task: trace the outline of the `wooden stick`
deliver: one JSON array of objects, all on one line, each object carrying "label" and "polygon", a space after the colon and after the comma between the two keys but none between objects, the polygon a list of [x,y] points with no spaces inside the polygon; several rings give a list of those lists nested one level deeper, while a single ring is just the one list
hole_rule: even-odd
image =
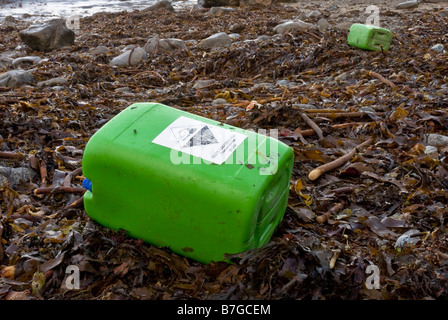
[{"label": "wooden stick", "polygon": [[65,187],[69,187],[71,186],[72,178],[77,175],[81,173],[82,173],[82,167],[80,167],[67,174],[67,175],[64,180],[63,185]]},{"label": "wooden stick", "polygon": [[392,88],[395,89],[397,86],[389,80],[384,78],[383,76],[375,72],[371,71],[369,71],[368,75],[376,78],[382,82],[388,85]]},{"label": "wooden stick", "polygon": [[34,192],[35,195],[43,194],[60,193],[83,193],[87,190],[86,189],[78,187],[69,187],[62,186],[58,187],[43,187],[35,189]]},{"label": "wooden stick", "polygon": [[22,154],[21,153],[9,152],[4,151],[0,151],[0,158],[7,159],[20,160],[24,158],[26,156]]},{"label": "wooden stick", "polygon": [[301,112],[299,112],[299,114],[306,123],[315,131],[319,138],[319,139],[323,139],[323,133],[320,127],[312,120],[305,114]]},{"label": "wooden stick", "polygon": [[308,178],[311,180],[315,180],[325,173],[335,169],[341,166],[350,160],[355,154],[358,150],[370,145],[373,141],[372,137],[366,141],[360,144],[354,148],[348,153],[333,161],[320,166],[313,170],[309,173]]},{"label": "wooden stick", "polygon": [[316,218],[316,222],[320,223],[324,223],[330,216],[336,214],[342,210],[342,209],[345,205],[346,204],[344,200],[342,200],[342,201],[336,204],[328,210],[328,211],[321,215]]}]

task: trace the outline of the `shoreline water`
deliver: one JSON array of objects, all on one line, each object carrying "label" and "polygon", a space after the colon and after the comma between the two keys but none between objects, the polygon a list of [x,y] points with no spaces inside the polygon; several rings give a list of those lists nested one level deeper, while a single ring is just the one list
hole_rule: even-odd
[{"label": "shoreline water", "polygon": [[[82,17],[89,16],[99,12],[114,12],[142,10],[156,3],[158,0],[68,0],[30,0],[10,1],[4,0],[0,2],[0,23],[4,21],[5,17],[9,16],[26,20],[36,18],[45,18],[49,19],[58,17],[65,18],[75,15]],[[173,8],[180,8],[197,2],[194,0],[188,0],[184,1],[173,1]]]}]

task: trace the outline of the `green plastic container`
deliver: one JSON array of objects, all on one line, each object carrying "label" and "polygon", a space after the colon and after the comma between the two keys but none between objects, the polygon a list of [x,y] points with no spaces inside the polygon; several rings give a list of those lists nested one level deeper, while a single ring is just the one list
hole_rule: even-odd
[{"label": "green plastic container", "polygon": [[245,130],[224,124],[157,103],[137,103],[128,107],[112,119],[92,136],[87,145],[83,157],[83,174],[92,185],[84,196],[85,209],[88,215],[101,224],[116,230],[124,228],[129,236],[140,239],[160,247],[168,247],[175,252],[203,263],[226,260],[225,254],[233,254],[260,247],[268,243],[273,233],[283,217],[288,202],[289,182],[293,166],[293,153],[290,147],[270,136]]},{"label": "green plastic container", "polygon": [[374,51],[388,51],[392,40],[393,35],[391,31],[387,29],[382,28],[371,25],[367,25],[355,23],[350,28],[349,34],[347,40],[348,44],[352,46],[367,50]]}]

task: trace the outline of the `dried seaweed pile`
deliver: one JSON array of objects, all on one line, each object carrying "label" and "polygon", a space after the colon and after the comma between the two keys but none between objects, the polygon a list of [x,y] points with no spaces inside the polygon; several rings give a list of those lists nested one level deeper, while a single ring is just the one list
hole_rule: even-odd
[{"label": "dried seaweed pile", "polygon": [[[104,13],[81,19],[82,30],[74,46],[43,54],[21,47],[17,33],[24,25],[1,27],[0,52],[15,51],[22,55],[40,55],[46,59],[36,65],[22,64],[23,69],[32,69],[37,82],[63,76],[69,84],[61,88],[24,85],[14,89],[0,87],[0,166],[31,171],[26,182],[1,185],[0,230],[0,299],[274,299],[413,299],[446,298],[448,294],[448,251],[446,222],[448,197],[448,145],[430,140],[437,134],[447,133],[448,53],[431,51],[433,45],[447,42],[447,19],[433,11],[405,13],[390,11],[383,13],[384,25],[395,32],[390,52],[367,52],[346,45],[347,31],[335,28],[322,32],[315,30],[274,36],[273,28],[282,20],[297,16],[300,11],[279,6],[249,11],[241,9],[214,16],[207,15],[206,11]],[[177,108],[245,128],[279,129],[281,140],[294,148],[295,158],[289,202],[285,217],[268,246],[233,256],[234,264],[218,263],[203,265],[97,225],[86,214],[82,207],[82,154],[89,137],[122,109],[137,101],[158,101]],[[148,38],[155,37],[188,40],[188,50],[153,55],[134,67],[111,67],[107,63],[127,45],[144,46]],[[217,50],[199,50],[196,42],[220,31],[239,33],[240,38],[229,48]],[[315,168],[342,156],[369,139],[371,143],[354,154],[348,161],[313,181],[307,175]],[[81,290],[65,289],[66,268],[70,265],[78,265],[81,273]],[[368,265],[377,265],[380,273],[380,289],[366,289]],[[348,19],[355,20],[361,12],[354,10],[328,21],[333,25]],[[108,53],[93,55],[88,51],[100,45],[112,48]],[[199,80],[215,80],[199,88],[194,86]]]}]

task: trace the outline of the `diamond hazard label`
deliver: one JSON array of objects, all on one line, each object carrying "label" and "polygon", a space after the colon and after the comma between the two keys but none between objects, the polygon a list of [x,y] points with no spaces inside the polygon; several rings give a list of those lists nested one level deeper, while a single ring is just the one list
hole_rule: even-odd
[{"label": "diamond hazard label", "polygon": [[201,158],[217,164],[222,164],[246,138],[245,135],[231,130],[212,125],[196,120],[181,116],[161,132],[152,142],[175,150],[184,152]]}]

